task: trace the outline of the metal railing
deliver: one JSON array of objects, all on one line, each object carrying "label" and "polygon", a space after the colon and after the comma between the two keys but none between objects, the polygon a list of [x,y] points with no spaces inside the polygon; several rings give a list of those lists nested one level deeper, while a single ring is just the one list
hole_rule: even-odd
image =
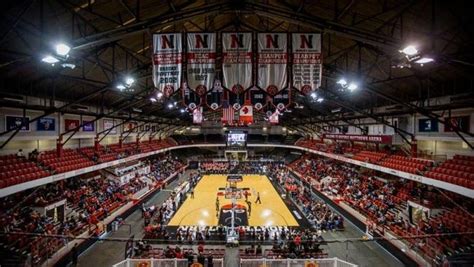
[{"label": "metal railing", "polygon": [[356,267],[357,265],[341,260],[337,258],[313,259],[267,259],[263,258],[261,259],[241,259],[240,267],[258,267],[262,266],[271,267],[304,267],[308,266],[331,267]]},{"label": "metal railing", "polygon": [[[184,259],[127,259],[112,266],[114,267],[185,267],[189,266],[188,260]],[[224,267],[224,259],[213,259],[213,266],[220,267]]]}]

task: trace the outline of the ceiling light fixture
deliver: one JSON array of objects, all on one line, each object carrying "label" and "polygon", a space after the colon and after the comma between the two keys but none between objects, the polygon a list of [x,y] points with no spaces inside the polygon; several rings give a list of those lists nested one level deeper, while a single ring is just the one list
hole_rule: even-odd
[{"label": "ceiling light fixture", "polygon": [[341,78],[338,82],[337,80],[337,84],[341,84],[339,85],[343,86],[347,85],[347,81],[343,78]]},{"label": "ceiling light fixture", "polygon": [[60,61],[55,57],[51,55],[48,55],[43,58],[42,59],[43,62],[54,65],[56,63]]},{"label": "ceiling light fixture", "polygon": [[400,52],[408,56],[412,56],[418,54],[418,52],[417,48],[413,45],[409,45],[402,50],[400,50]]},{"label": "ceiling light fixture", "polygon": [[424,64],[429,63],[434,61],[434,59],[429,57],[423,57],[415,61],[415,63],[423,65]]},{"label": "ceiling light fixture", "polygon": [[357,89],[358,89],[358,85],[354,83],[350,83],[348,87],[347,87],[351,92]]},{"label": "ceiling light fixture", "polygon": [[71,49],[71,47],[63,43],[60,43],[55,46],[56,54],[60,56],[67,57]]}]

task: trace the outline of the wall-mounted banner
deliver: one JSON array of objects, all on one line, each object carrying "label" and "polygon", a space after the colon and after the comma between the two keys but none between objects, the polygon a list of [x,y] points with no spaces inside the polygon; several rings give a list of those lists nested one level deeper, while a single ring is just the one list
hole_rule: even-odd
[{"label": "wall-mounted banner", "polygon": [[55,119],[53,118],[39,118],[37,122],[37,131],[55,131]]},{"label": "wall-mounted banner", "polygon": [[293,87],[294,87],[301,92],[306,95],[312,91],[320,87],[322,76],[322,68],[321,35],[314,33],[292,33],[292,61]]},{"label": "wall-mounted banner", "polygon": [[[445,124],[444,131],[445,132],[453,132],[455,127],[459,128],[458,129],[462,131],[469,132],[470,127],[470,116],[456,116],[458,117],[445,118],[445,121],[450,123]],[[453,127],[450,126],[455,126]]]},{"label": "wall-mounted banner", "polygon": [[258,55],[257,59],[258,69],[258,79],[257,86],[265,91],[270,95],[276,95],[281,90],[287,87],[287,66],[288,60],[287,33],[258,33]]},{"label": "wall-mounted banner", "polygon": [[103,123],[103,130],[108,130],[112,128],[114,129],[110,130],[109,134],[116,134],[117,132],[117,127],[113,128],[115,124],[113,120],[105,120],[104,118]]},{"label": "wall-mounted banner", "polygon": [[138,132],[138,123],[136,122],[128,122],[123,125],[123,132],[127,132],[131,131],[134,132]]},{"label": "wall-mounted banner", "polygon": [[14,130],[18,127],[21,126],[20,131],[22,132],[26,132],[30,131],[29,122],[30,117],[12,116],[5,116],[6,130]]},{"label": "wall-mounted banner", "polygon": [[336,134],[323,134],[323,139],[344,140],[348,141],[363,142],[377,143],[386,144],[392,144],[392,136],[386,135],[358,135]]},{"label": "wall-mounted banner", "polygon": [[200,96],[205,95],[207,91],[211,89],[214,81],[215,73],[216,47],[216,33],[187,33],[187,80],[188,86]]},{"label": "wall-mounted banner", "polygon": [[83,125],[82,130],[85,132],[93,132],[95,129],[95,122],[89,121],[84,121],[83,119]]},{"label": "wall-mounted banner", "polygon": [[252,86],[252,33],[222,33],[223,55],[222,54],[223,61],[222,65],[223,71],[223,86],[236,94],[239,94],[248,89]]},{"label": "wall-mounted banner", "polygon": [[182,63],[183,52],[182,45],[182,35],[179,33],[168,33],[164,34],[153,34],[153,80],[155,87],[167,97],[171,95],[179,89],[181,85]]},{"label": "wall-mounted banner", "polygon": [[76,129],[80,125],[80,121],[75,119],[65,119],[64,122],[65,127],[65,131],[68,131]]},{"label": "wall-mounted banner", "polygon": [[434,119],[419,119],[418,130],[420,132],[438,132],[438,121]]}]

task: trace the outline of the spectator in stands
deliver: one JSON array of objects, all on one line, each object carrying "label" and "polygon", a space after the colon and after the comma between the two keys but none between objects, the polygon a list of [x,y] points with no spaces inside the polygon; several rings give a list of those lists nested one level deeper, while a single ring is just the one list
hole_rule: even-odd
[{"label": "spectator in stands", "polygon": [[24,158],[25,157],[22,149],[19,149],[16,155],[18,159],[19,158]]}]

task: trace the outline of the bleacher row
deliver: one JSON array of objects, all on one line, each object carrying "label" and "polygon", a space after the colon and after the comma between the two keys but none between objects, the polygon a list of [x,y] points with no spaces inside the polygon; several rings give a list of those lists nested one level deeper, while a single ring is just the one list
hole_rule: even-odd
[{"label": "bleacher row", "polygon": [[64,149],[62,157],[58,157],[55,150],[45,151],[40,153],[37,159],[18,158],[16,154],[0,156],[0,188],[3,188],[57,174],[87,167],[102,163],[124,158],[134,154],[144,153],[161,149],[176,145],[176,142],[170,139],[160,140],[145,141],[138,143],[129,143],[121,145],[115,144],[107,146],[99,146],[98,152],[92,147],[88,147],[76,149]]},{"label": "bleacher row", "polygon": [[[387,152],[382,152],[362,150],[354,154],[351,159],[367,162],[405,172],[419,175],[472,189],[474,189],[474,160],[474,156],[460,155],[455,155],[453,159],[446,160],[437,166],[434,161],[418,158],[413,158],[397,155],[393,155]],[[303,140],[296,143],[296,145],[324,151],[328,151],[328,149],[324,143],[311,140]]]}]

